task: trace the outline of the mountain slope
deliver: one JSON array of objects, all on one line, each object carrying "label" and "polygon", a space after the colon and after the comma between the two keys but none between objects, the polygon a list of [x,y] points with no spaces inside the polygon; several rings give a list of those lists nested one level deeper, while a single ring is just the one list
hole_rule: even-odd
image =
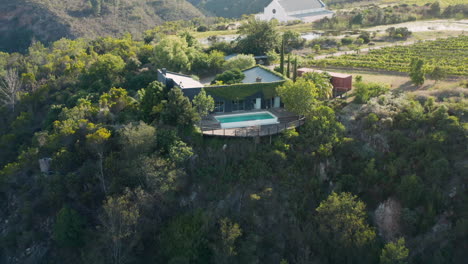
[{"label": "mountain slope", "polygon": [[244,14],[252,14],[262,12],[264,7],[268,5],[272,0],[187,0],[194,5],[216,16],[233,18],[236,17],[240,17]]},{"label": "mountain slope", "polygon": [[[12,0],[0,0],[0,50],[7,51],[21,51],[27,48],[33,39],[47,43],[65,37],[71,38],[78,37],[87,37],[91,38],[106,35],[116,35],[128,32],[138,36],[145,30],[167,21],[193,18],[204,16],[201,12],[191,4],[184,0]],[[101,3],[100,12],[96,12],[96,3]]]}]

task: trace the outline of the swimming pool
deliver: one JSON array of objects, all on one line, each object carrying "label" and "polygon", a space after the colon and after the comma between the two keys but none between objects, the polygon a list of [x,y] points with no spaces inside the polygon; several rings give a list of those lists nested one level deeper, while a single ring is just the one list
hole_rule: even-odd
[{"label": "swimming pool", "polygon": [[254,112],[256,113],[235,114],[229,115],[215,116],[215,119],[220,122],[222,128],[236,128],[253,126],[264,125],[275,124],[279,123],[277,117],[272,114],[268,112]]}]

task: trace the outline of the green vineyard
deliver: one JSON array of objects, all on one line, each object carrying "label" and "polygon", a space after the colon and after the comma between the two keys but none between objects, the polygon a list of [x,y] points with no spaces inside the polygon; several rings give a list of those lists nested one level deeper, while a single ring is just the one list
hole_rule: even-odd
[{"label": "green vineyard", "polygon": [[391,71],[408,72],[411,59],[416,58],[423,59],[427,68],[430,69],[436,66],[444,68],[449,75],[468,75],[468,36],[460,36],[438,40],[421,42],[406,46],[393,46],[369,51],[367,54],[351,54],[335,57],[325,59],[327,64],[335,66],[365,68],[379,69]]}]

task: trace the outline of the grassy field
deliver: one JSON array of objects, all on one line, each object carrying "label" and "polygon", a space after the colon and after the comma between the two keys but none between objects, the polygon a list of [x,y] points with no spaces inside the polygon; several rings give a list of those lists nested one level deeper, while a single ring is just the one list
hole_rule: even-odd
[{"label": "grassy field", "polygon": [[404,91],[417,91],[439,89],[445,88],[449,89],[458,87],[460,82],[463,78],[455,79],[451,79],[440,81],[436,83],[432,80],[426,80],[425,84],[420,87],[418,87],[412,84],[407,74],[398,74],[386,72],[382,72],[366,70],[352,69],[346,69],[338,68],[328,67],[323,70],[342,73],[350,74],[354,77],[358,75],[363,76],[363,81],[368,82],[372,82],[381,83],[389,85],[392,89]]},{"label": "grassy field", "polygon": [[445,6],[459,4],[466,4],[467,2],[467,0],[405,0],[401,1],[389,0],[382,0],[379,2],[387,4],[411,4],[424,5],[427,3],[433,3],[438,1],[441,5],[441,6]]}]

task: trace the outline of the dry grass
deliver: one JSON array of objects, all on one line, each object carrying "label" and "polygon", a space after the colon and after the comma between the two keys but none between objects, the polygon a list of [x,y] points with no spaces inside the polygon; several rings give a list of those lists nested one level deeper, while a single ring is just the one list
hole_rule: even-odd
[{"label": "dry grass", "polygon": [[[421,92],[425,92],[436,93],[448,89],[448,90],[457,89],[456,92],[463,90],[459,84],[462,79],[461,78],[457,78],[440,81],[436,83],[432,80],[426,80],[425,84],[419,87],[412,84],[410,78],[404,73],[396,73],[380,71],[365,70],[353,69],[348,69],[330,68],[330,67],[325,70],[336,72],[345,73],[353,75],[353,78],[358,75],[362,76],[364,82],[373,82],[386,84],[390,86],[393,90],[405,92],[412,92],[416,93]],[[468,89],[464,89],[465,93],[468,91]]]}]

